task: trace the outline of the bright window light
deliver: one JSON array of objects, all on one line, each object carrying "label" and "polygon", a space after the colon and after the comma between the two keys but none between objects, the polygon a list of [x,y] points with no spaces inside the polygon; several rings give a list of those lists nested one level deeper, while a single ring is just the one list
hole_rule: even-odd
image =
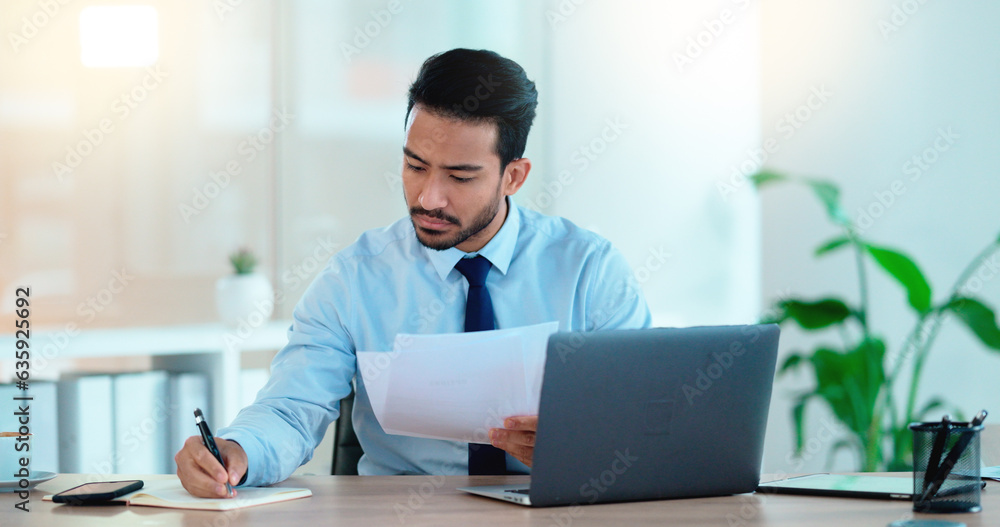
[{"label": "bright window light", "polygon": [[84,8],[80,14],[81,60],[85,67],[142,67],[154,64],[158,58],[158,34],[157,11],[151,6],[130,5],[132,6],[92,6]]}]

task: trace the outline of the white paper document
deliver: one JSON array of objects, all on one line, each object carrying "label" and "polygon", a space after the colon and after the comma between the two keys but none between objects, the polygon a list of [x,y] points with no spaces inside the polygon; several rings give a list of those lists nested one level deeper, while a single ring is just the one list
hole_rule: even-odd
[{"label": "white paper document", "polygon": [[377,419],[387,433],[419,437],[489,444],[488,429],[502,426],[504,418],[516,415],[537,415],[548,336],[558,330],[558,321],[531,326],[480,332],[428,335],[397,334],[393,351],[357,351],[358,365]]}]

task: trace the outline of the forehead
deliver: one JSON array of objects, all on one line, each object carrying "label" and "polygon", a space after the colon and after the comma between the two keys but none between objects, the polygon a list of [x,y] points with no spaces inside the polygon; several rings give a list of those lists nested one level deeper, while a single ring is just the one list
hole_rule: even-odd
[{"label": "forehead", "polygon": [[470,122],[444,116],[415,105],[411,111],[406,129],[405,142],[406,148],[423,159],[435,164],[456,164],[475,161],[481,164],[494,161],[499,164],[499,158],[494,149],[497,135],[496,125],[490,122]]}]

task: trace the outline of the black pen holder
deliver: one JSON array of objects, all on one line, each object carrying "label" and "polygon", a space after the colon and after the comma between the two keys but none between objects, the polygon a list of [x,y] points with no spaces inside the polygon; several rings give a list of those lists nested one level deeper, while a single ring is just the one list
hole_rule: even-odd
[{"label": "black pen holder", "polygon": [[966,512],[977,512],[981,511],[980,435],[983,425],[973,426],[966,422],[945,423],[939,422],[911,423],[909,427],[913,432],[913,485],[914,489],[913,508],[914,512],[937,513]]}]

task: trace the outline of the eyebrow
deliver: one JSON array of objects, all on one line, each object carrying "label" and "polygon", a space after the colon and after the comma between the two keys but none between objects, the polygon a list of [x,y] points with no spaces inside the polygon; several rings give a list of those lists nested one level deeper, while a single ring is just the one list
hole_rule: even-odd
[{"label": "eyebrow", "polygon": [[[457,165],[447,165],[442,167],[447,170],[467,172],[474,172],[482,170],[484,166],[469,164],[461,164]],[[413,158],[426,165],[430,165],[431,164],[421,158],[406,147],[404,145],[403,150],[405,156]]]}]

